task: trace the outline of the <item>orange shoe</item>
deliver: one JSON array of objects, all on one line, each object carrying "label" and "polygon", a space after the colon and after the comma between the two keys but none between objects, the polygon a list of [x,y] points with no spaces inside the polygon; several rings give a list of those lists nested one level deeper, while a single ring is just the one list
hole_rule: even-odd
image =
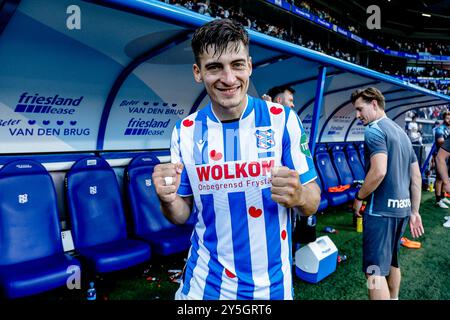
[{"label": "orange shoe", "polygon": [[412,241],[406,238],[407,237],[402,237],[400,241],[403,246],[408,248],[417,249],[421,248],[421,243],[416,241]]}]

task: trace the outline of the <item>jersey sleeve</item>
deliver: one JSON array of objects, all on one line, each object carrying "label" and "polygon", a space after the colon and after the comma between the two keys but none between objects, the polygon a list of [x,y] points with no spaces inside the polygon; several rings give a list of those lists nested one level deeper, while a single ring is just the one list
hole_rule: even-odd
[{"label": "jersey sleeve", "polygon": [[365,144],[367,147],[370,158],[376,154],[379,153],[383,153],[387,154],[387,145],[385,137],[385,135],[377,125],[369,127],[365,130]]},{"label": "jersey sleeve", "polygon": [[440,127],[438,127],[435,132],[435,138],[436,142],[437,140],[442,138],[443,140],[444,136],[444,133],[442,128]]},{"label": "jersey sleeve", "polygon": [[[180,162],[184,164],[181,153],[180,146],[180,122],[178,122],[174,128],[172,132],[171,143],[171,163],[176,163]],[[191,196],[193,194],[190,183],[186,168],[184,168],[181,175],[181,180],[179,188],[177,194],[183,197]]]},{"label": "jersey sleeve", "polygon": [[309,140],[299,118],[295,112],[288,108],[284,108],[287,110],[287,115],[286,123],[283,135],[283,143],[281,160],[283,165],[291,169],[296,170],[299,174],[301,184],[304,185],[316,179],[317,176],[312,157],[308,144]]}]

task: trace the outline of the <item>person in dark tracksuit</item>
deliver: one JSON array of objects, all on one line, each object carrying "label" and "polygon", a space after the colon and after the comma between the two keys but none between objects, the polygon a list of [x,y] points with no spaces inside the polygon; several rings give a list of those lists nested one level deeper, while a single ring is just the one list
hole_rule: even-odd
[{"label": "person in dark tracksuit", "polygon": [[385,102],[384,97],[380,91],[373,87],[359,89],[352,93],[351,99],[356,111],[356,117],[363,122],[365,127],[364,140],[365,153],[366,165],[366,178],[356,197],[353,208],[358,216],[363,200],[367,200],[367,205],[364,212],[363,227],[363,270],[368,280],[369,299],[374,300],[398,299],[401,277],[398,258],[398,251],[401,238],[409,221],[411,233],[414,238],[422,235],[424,231],[419,211],[421,195],[421,175],[417,159],[410,140],[404,130],[393,121],[387,117],[384,110]]}]

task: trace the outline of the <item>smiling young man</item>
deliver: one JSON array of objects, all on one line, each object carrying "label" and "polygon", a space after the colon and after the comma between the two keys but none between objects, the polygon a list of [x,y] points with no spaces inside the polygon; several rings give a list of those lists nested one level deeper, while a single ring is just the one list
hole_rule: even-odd
[{"label": "smiling young man", "polygon": [[196,215],[196,224],[191,240],[191,246],[180,287],[176,294],[175,299],[293,299],[291,266],[292,262],[289,208],[296,207],[308,216],[316,212],[320,199],[320,190],[315,182],[316,174],[309,150],[300,141],[305,132],[296,113],[280,105],[263,101],[247,95],[252,70],[248,34],[242,26],[226,19],[212,21],[196,30],[192,40],[192,47],[195,57],[193,72],[195,81],[204,85],[211,102],[199,111],[178,122],[173,132],[171,146],[171,164],[161,164],[154,168],[153,179],[163,212],[173,223],[182,224],[187,220],[191,213]]},{"label": "smiling young man", "polygon": [[366,163],[366,176],[364,182],[355,199],[353,208],[358,217],[363,199],[367,199],[367,205],[364,212],[363,233],[363,271],[368,279],[369,298],[373,300],[382,300],[398,299],[401,277],[398,259],[398,251],[401,238],[409,221],[410,230],[413,237],[420,237],[424,231],[419,211],[421,195],[421,175],[417,160],[409,138],[402,128],[386,116],[384,109],[385,105],[385,99],[381,92],[372,86],[363,90],[359,89],[352,93],[351,99],[356,111],[356,117],[365,125],[364,142],[364,148]]}]

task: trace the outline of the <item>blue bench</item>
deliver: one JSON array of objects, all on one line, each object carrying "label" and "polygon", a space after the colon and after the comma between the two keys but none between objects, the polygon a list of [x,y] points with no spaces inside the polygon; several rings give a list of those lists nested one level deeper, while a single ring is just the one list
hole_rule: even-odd
[{"label": "blue bench", "polygon": [[154,168],[159,162],[158,158],[154,154],[150,153],[149,154],[137,156],[131,161],[126,170],[126,186],[127,196],[131,209],[132,222],[134,235],[144,240],[150,244],[154,253],[165,256],[185,251],[189,249],[190,245],[190,238],[194,229],[192,217],[185,225],[176,225],[170,222],[163,214],[160,209],[160,202],[156,193],[152,180],[152,175]]},{"label": "blue bench", "polygon": [[341,185],[350,185],[350,188],[345,191],[349,196],[349,200],[353,200],[358,189],[355,185],[355,180],[353,176],[352,172],[348,164],[346,156],[344,152],[344,146],[339,144],[333,145],[330,148],[334,166]]},{"label": "blue bench", "polygon": [[345,146],[345,149],[348,163],[353,175],[354,179],[357,181],[363,181],[365,178],[365,171],[363,166],[359,158],[358,152],[352,144],[349,144]]},{"label": "blue bench", "polygon": [[315,152],[314,157],[316,168],[321,179],[322,184],[323,188],[323,193],[328,200],[328,205],[334,207],[346,203],[349,199],[346,192],[329,192],[330,188],[341,186],[337,175],[332,163],[331,158],[325,145],[318,145]]},{"label": "blue bench", "polygon": [[316,180],[316,181],[319,186],[321,190],[321,198],[319,206],[317,210],[317,212],[323,212],[328,206],[328,200],[326,194],[326,193],[323,189],[323,187],[320,176],[318,176]]},{"label": "blue bench", "polygon": [[111,272],[124,269],[144,262],[150,259],[151,250],[148,244],[140,240],[129,239],[127,235],[125,217],[120,189],[114,172],[107,162],[99,157],[87,157],[76,162],[66,175],[66,197],[75,249],[85,261],[88,269],[98,273]]},{"label": "blue bench", "polygon": [[364,142],[359,142],[361,143],[357,143],[356,145],[362,166],[365,167],[365,161],[364,146]]},{"label": "blue bench", "polygon": [[67,274],[69,266],[81,267],[78,260],[64,253],[62,244],[55,189],[51,177],[42,165],[32,160],[19,160],[6,163],[0,172],[0,288],[2,295],[8,298],[17,298],[36,294],[66,285],[67,280],[71,274]]}]

